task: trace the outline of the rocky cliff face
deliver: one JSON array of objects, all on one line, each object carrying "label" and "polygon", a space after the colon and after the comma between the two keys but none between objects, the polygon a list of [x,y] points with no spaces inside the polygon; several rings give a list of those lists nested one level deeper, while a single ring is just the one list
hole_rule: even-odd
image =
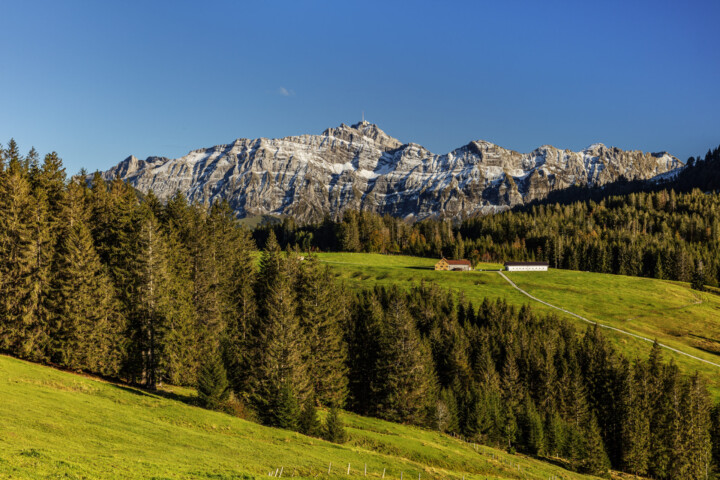
[{"label": "rocky cliff face", "polygon": [[129,157],[102,175],[108,180],[118,175],[142,192],[152,191],[162,200],[182,191],[190,200],[207,204],[225,197],[239,217],[268,214],[293,216],[299,221],[318,221],[328,214],[337,219],[345,209],[359,209],[408,218],[448,217],[459,218],[498,211],[547,196],[549,192],[573,186],[601,186],[624,177],[629,180],[650,179],[683,167],[678,159],[664,152],[651,154],[638,151],[625,151],[596,144],[578,153],[545,145],[528,154],[521,154],[484,141],[474,141],[447,154],[437,155],[416,144],[404,144],[389,136],[374,124],[363,122],[354,125],[328,129],[320,135],[306,135],[276,139],[239,139],[231,144],[196,150],[181,158],[150,157],[145,160]]}]

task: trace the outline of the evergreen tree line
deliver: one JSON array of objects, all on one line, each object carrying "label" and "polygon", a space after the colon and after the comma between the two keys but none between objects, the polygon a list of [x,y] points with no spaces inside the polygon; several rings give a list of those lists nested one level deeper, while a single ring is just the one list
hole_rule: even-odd
[{"label": "evergreen tree line", "polygon": [[420,285],[407,294],[394,289],[366,291],[354,298],[347,338],[349,357],[349,408],[356,412],[398,422],[407,422],[461,435],[478,442],[533,455],[562,458],[576,471],[602,475],[610,468],[661,479],[707,478],[713,463],[711,444],[717,441],[718,418],[701,376],[683,376],[675,365],[662,359],[660,346],[654,345],[648,359],[631,361],[619,353],[594,326],[580,336],[572,326],[553,317],[536,317],[528,306],[517,310],[502,301],[484,301],[477,309],[434,285]]},{"label": "evergreen tree line", "polygon": [[239,405],[265,424],[294,429],[307,428],[309,404],[331,408],[324,437],[342,439],[342,425],[334,409],[344,407],[347,390],[346,346],[341,329],[348,314],[346,296],[317,259],[282,252],[272,239],[259,257],[248,231],[240,227],[227,203],[214,204],[210,209],[190,204],[179,194],[164,205],[151,193],[142,199],[134,189],[119,179],[107,182],[97,173],[88,184],[85,177],[68,180],[57,154],[49,154],[41,161],[34,150],[22,156],[13,140],[0,154],[0,350],[18,357],[112,377],[153,390],[165,382],[198,387],[201,403],[213,409]]},{"label": "evergreen tree line", "polygon": [[[535,455],[559,457],[579,471],[602,474],[610,467],[658,478],[703,478],[720,459],[720,409],[713,407],[701,377],[681,375],[674,364],[663,361],[656,346],[647,360],[630,361],[617,352],[594,327],[580,335],[566,322],[487,300],[476,308],[435,285],[420,285],[410,291],[378,288],[351,295],[315,257],[282,248],[270,229],[259,256],[249,232],[239,226],[227,204],[217,204],[208,209],[189,204],[180,194],[163,205],[151,193],[143,198],[121,180],[106,182],[97,174],[90,183],[67,179],[58,156],[50,153],[41,162],[34,150],[22,157],[11,141],[0,161],[0,350],[18,357],[108,376],[156,390],[163,382],[199,387],[201,401],[211,409],[234,403],[263,423],[341,441],[345,435],[336,410],[343,407],[358,413],[462,435],[480,442]],[[317,406],[331,409],[323,428],[318,420]]]},{"label": "evergreen tree line", "polygon": [[389,216],[382,217],[372,213],[347,211],[340,222],[328,220],[316,225],[299,226],[291,219],[257,229],[253,234],[258,244],[262,246],[269,231],[273,230],[282,245],[297,245],[301,248],[357,252],[400,253],[431,257],[468,258],[473,262],[534,261],[549,261],[550,267],[694,282],[701,289],[703,284],[718,286],[720,278],[720,194],[695,190],[688,193],[677,193],[671,189],[648,193],[636,193],[603,199],[597,203],[592,200],[567,204],[538,205],[524,209],[468,219],[457,226],[448,221],[427,220],[411,224]]}]

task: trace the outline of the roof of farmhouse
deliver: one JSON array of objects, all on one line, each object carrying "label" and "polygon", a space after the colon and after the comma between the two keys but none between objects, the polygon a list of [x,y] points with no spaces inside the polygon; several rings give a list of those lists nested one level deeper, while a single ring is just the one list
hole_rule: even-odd
[{"label": "roof of farmhouse", "polygon": [[504,266],[548,266],[550,265],[546,262],[505,262]]},{"label": "roof of farmhouse", "polygon": [[446,262],[450,265],[471,265],[471,262],[467,260],[449,260],[445,259]]}]

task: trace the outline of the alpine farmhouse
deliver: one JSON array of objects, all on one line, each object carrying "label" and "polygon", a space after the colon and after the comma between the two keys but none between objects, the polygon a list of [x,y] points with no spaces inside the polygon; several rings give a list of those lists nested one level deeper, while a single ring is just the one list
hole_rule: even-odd
[{"label": "alpine farmhouse", "polygon": [[448,260],[443,257],[440,261],[435,264],[435,270],[446,271],[468,271],[472,270],[472,266],[470,261],[466,260]]}]

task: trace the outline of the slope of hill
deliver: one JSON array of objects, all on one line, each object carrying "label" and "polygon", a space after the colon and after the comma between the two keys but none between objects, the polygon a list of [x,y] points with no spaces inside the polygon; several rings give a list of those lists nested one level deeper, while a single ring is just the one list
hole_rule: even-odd
[{"label": "slope of hill", "polygon": [[[720,297],[712,294],[695,292],[685,283],[627,276],[552,269],[548,272],[518,272],[506,273],[517,285],[538,298],[600,323],[652,339],[707,361],[720,363]],[[587,325],[576,318],[529,299],[513,288],[494,271],[444,272],[431,270],[436,260],[417,257],[354,253],[324,253],[319,255],[351,289],[357,290],[377,285],[389,286],[394,284],[409,287],[420,281],[433,282],[459,293],[478,306],[484,299],[505,298],[510,304],[519,306],[529,304],[536,310],[561,317],[578,324],[584,330]],[[687,372],[699,371],[704,374],[714,395],[720,398],[720,369],[712,365],[668,351],[667,355]],[[647,356],[651,344],[617,332],[607,331],[622,351],[630,356]],[[491,270],[501,268],[499,264],[480,264],[478,268]]]},{"label": "slope of hill", "polygon": [[163,200],[180,191],[191,200],[206,203],[225,198],[239,217],[266,215],[289,215],[302,222],[321,220],[327,213],[336,218],[346,209],[364,210],[401,217],[420,219],[431,217],[465,217],[480,213],[490,213],[546,197],[550,193],[572,187],[601,186],[621,179],[644,180],[676,171],[683,163],[666,152],[648,154],[595,144],[580,152],[572,152],[545,145],[525,155],[484,141],[475,141],[443,155],[434,154],[418,144],[403,144],[367,121],[328,129],[320,135],[306,135],[276,139],[239,139],[231,144],[196,150],[181,158],[150,157],[143,161],[131,156],[103,174],[107,180],[118,175],[143,193],[152,191]]},{"label": "slope of hill", "polygon": [[572,473],[552,464],[472,444],[430,431],[347,414],[342,415],[351,438],[346,445],[337,445],[291,432],[264,427],[221,413],[207,411],[167,397],[181,398],[190,392],[175,389],[162,396],[5,357],[0,357],[0,478],[153,478],[157,479],[186,478],[235,479],[265,477],[282,468],[284,477],[325,478],[353,478],[368,477],[394,479],[404,478],[437,479],[545,479],[549,478],[578,479],[595,478]]}]

